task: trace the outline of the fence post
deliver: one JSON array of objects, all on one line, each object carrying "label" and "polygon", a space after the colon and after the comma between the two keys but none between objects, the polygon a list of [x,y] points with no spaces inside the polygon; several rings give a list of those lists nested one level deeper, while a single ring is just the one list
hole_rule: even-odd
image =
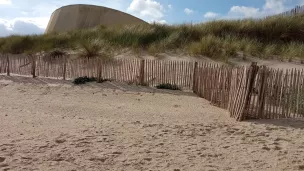
[{"label": "fence post", "polygon": [[97,82],[100,83],[102,78],[101,79],[102,72],[101,74],[102,68],[101,69],[102,65],[101,59],[97,59]]},{"label": "fence post", "polygon": [[197,77],[198,71],[198,62],[195,62],[193,76],[193,88],[192,89],[194,93],[197,93],[197,88],[198,84],[197,86],[198,81]]},{"label": "fence post", "polygon": [[67,64],[66,55],[62,56],[64,57],[63,72],[63,80],[66,80],[66,66]]},{"label": "fence post", "polygon": [[143,60],[145,59],[141,60],[140,70],[139,79],[140,79],[139,82],[140,80],[140,85],[145,85],[145,75],[144,77],[145,71],[144,73],[145,69],[145,60]]},{"label": "fence post", "polygon": [[266,93],[265,95],[266,84],[265,86],[266,82],[266,77],[267,71],[265,66],[264,65],[261,73],[261,78],[260,87],[258,91],[259,92],[258,103],[258,116],[259,118],[257,119],[263,119],[263,115],[265,103],[265,97]]},{"label": "fence post", "polygon": [[10,63],[9,56],[10,55],[6,54],[7,60],[7,76],[10,76]]},{"label": "fence post", "polygon": [[32,69],[31,71],[32,73],[32,77],[35,78],[36,76],[36,56],[34,55],[30,55],[32,66],[31,70]]},{"label": "fence post", "polygon": [[247,80],[247,83],[249,87],[248,90],[245,100],[245,105],[244,110],[246,110],[249,106],[250,103],[253,90],[253,87],[257,73],[258,73],[259,67],[257,66],[257,62],[252,62],[251,67],[249,71],[249,72],[252,72],[247,75],[250,75],[249,80]]}]

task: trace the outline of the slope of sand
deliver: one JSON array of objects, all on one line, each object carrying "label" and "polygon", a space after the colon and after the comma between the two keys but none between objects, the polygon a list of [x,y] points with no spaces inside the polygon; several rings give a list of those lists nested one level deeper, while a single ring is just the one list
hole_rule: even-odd
[{"label": "slope of sand", "polygon": [[[176,53],[169,53],[169,52],[157,54],[156,56],[149,55],[147,52],[143,52],[139,54],[135,54],[130,51],[127,51],[115,57],[118,59],[140,59],[138,58],[145,59],[153,60],[156,59],[164,60],[185,61],[189,61],[194,62],[192,61],[206,62],[220,64],[225,64],[224,60],[218,59],[218,60],[210,58],[203,56],[191,56],[182,52]],[[228,62],[231,64],[238,66],[250,66],[252,62],[256,62],[260,66],[264,65],[271,68],[278,69],[304,69],[304,64],[300,64],[302,63],[297,59],[293,59],[295,60],[292,62],[282,61],[274,59],[263,59],[255,57],[249,57],[245,60],[240,56],[238,56],[233,58],[229,58]],[[137,56],[139,55],[140,57]]]},{"label": "slope of sand", "polygon": [[301,70],[304,69],[304,64],[300,64],[302,63],[298,60],[294,60],[293,62],[286,62],[288,61],[283,62],[278,60],[272,59],[262,59],[250,57],[247,57],[247,60],[243,60],[242,58],[238,57],[236,58],[232,58],[228,61],[231,63],[238,66],[247,66],[251,65],[252,62],[258,62],[256,63],[260,66],[264,65],[271,68],[278,69],[284,69],[282,70],[291,69],[297,69]]},{"label": "slope of sand", "polygon": [[160,93],[147,93],[124,90],[101,89],[93,85],[75,87],[68,84],[22,84],[0,79],[0,170],[41,170],[64,171],[81,170],[140,171],[157,170],[162,171],[243,170],[304,170],[304,120],[259,121],[238,123],[229,118],[224,110],[210,106],[208,102],[203,99],[188,95],[175,95]]}]

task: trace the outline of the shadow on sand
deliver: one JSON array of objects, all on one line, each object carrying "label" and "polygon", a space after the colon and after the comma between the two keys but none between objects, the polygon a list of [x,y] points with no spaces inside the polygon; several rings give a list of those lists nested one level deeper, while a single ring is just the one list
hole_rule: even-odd
[{"label": "shadow on sand", "polygon": [[289,119],[272,119],[252,120],[247,121],[247,122],[257,124],[263,124],[268,125],[279,126],[288,128],[303,129],[304,129],[304,118],[291,118]]}]

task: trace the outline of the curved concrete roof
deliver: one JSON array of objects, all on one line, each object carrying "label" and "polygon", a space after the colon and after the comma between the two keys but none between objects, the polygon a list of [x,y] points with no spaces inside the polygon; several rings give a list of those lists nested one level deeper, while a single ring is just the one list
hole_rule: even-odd
[{"label": "curved concrete roof", "polygon": [[71,30],[80,29],[91,28],[99,25],[110,26],[120,25],[137,24],[147,23],[146,22],[129,14],[113,9],[105,7],[92,5],[78,4],[72,5],[64,6],[54,11],[52,14],[45,33],[56,32],[62,32]]}]

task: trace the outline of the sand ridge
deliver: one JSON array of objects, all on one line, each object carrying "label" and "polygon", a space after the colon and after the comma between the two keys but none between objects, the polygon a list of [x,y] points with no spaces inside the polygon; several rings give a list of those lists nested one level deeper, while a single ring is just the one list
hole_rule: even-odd
[{"label": "sand ridge", "polygon": [[238,123],[230,119],[226,111],[212,106],[205,100],[194,96],[184,95],[175,95],[160,93],[149,93],[124,90],[102,89],[90,86],[73,86],[69,84],[56,84],[50,85],[17,83],[9,80],[0,80],[0,170],[62,170],[66,171],[79,170],[109,170],[117,171],[154,170],[190,171],[211,170],[304,170],[304,143],[303,120],[255,121]]}]

